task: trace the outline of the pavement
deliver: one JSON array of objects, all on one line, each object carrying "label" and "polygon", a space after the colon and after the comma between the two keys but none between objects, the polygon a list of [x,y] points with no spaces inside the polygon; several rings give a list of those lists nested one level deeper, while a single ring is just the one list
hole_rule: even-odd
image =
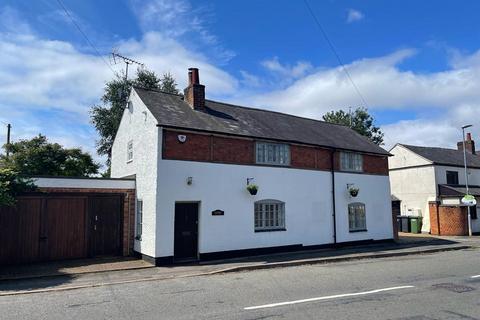
[{"label": "pavement", "polygon": [[[478,298],[480,287],[480,250],[476,248],[462,250],[376,259],[351,260],[332,264],[301,265],[294,267],[167,279],[160,281],[148,281],[53,292],[0,297],[0,319],[93,319],[146,319],[179,320],[220,319],[224,320],[331,319],[345,319],[438,320],[466,320],[479,319],[480,309]],[[108,279],[110,272],[94,274]],[[144,272],[157,268],[138,270]]]},{"label": "pavement", "polygon": [[129,259],[105,259],[83,260],[0,268],[0,296],[28,294],[45,292],[70,290],[123,284],[165,280],[235,272],[306,265],[336,263],[355,260],[431,254],[445,251],[462,250],[480,247],[480,238],[456,237],[435,237],[423,235],[401,234],[399,240],[395,243],[391,242],[341,248],[292,252],[225,260],[211,261],[192,264],[161,267],[154,267],[141,260]]}]

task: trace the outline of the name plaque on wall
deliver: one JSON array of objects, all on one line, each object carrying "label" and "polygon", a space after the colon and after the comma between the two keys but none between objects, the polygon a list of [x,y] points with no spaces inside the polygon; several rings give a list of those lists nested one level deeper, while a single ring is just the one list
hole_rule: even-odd
[{"label": "name plaque on wall", "polygon": [[222,216],[224,215],[224,211],[222,210],[217,209],[217,210],[212,211],[212,216]]}]

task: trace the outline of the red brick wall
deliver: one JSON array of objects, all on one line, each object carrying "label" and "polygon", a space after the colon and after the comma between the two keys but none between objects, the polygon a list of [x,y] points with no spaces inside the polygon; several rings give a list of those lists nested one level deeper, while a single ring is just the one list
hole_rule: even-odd
[{"label": "red brick wall", "polygon": [[[163,159],[200,161],[239,164],[255,164],[255,141],[251,139],[234,138],[170,130],[163,130]],[[331,162],[332,150],[310,146],[290,145],[291,163],[291,168],[297,168],[319,170],[331,170]],[[364,169],[363,173],[384,175],[388,175],[388,162],[387,157],[383,156],[364,155],[363,161]],[[335,152],[335,171],[339,171],[339,152]],[[178,135],[183,134],[187,137],[185,142],[178,141]]]},{"label": "red brick wall", "polygon": [[431,234],[436,235],[457,236],[464,235],[468,235],[468,228],[467,211],[466,207],[441,205],[437,202],[431,202],[429,203]]},{"label": "red brick wall", "polygon": [[241,164],[254,164],[254,141],[252,140],[237,139],[224,137],[212,136],[213,142],[213,150],[212,160],[215,162],[221,162]]},{"label": "red brick wall", "polygon": [[387,175],[389,174],[388,165],[388,158],[385,156],[383,156],[363,155],[363,169],[365,173]]},{"label": "red brick wall", "polygon": [[123,212],[123,255],[126,256],[133,254],[133,250],[135,226],[135,189],[101,189],[69,188],[40,188],[40,192],[51,193],[98,193],[109,193],[122,194],[124,195]]},{"label": "red brick wall", "polygon": [[316,149],[312,147],[299,146],[295,145],[290,145],[291,161],[291,166],[298,168],[307,168],[314,169],[317,167],[316,156]]},{"label": "red brick wall", "polygon": [[[169,159],[201,161],[211,161],[211,136],[205,135],[178,132],[165,130],[163,137],[164,141],[163,148],[163,157]],[[185,142],[181,143],[178,139],[178,134],[184,134],[188,137]]]}]

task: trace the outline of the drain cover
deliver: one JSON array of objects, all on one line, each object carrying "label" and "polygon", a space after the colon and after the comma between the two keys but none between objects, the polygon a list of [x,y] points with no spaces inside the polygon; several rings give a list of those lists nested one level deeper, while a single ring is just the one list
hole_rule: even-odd
[{"label": "drain cover", "polygon": [[432,286],[435,288],[446,289],[446,290],[457,293],[461,293],[473,291],[475,290],[475,288],[463,285],[460,285],[452,283],[439,283],[441,284],[436,284]]}]

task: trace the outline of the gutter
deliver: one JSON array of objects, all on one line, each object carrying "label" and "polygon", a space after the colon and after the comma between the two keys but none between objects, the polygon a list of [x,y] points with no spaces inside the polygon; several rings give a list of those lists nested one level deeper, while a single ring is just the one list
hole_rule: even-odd
[{"label": "gutter", "polygon": [[336,209],[335,188],[335,160],[336,149],[332,149],[331,158],[331,166],[332,196],[332,208],[333,228],[333,238],[334,244],[337,244],[336,223]]}]

